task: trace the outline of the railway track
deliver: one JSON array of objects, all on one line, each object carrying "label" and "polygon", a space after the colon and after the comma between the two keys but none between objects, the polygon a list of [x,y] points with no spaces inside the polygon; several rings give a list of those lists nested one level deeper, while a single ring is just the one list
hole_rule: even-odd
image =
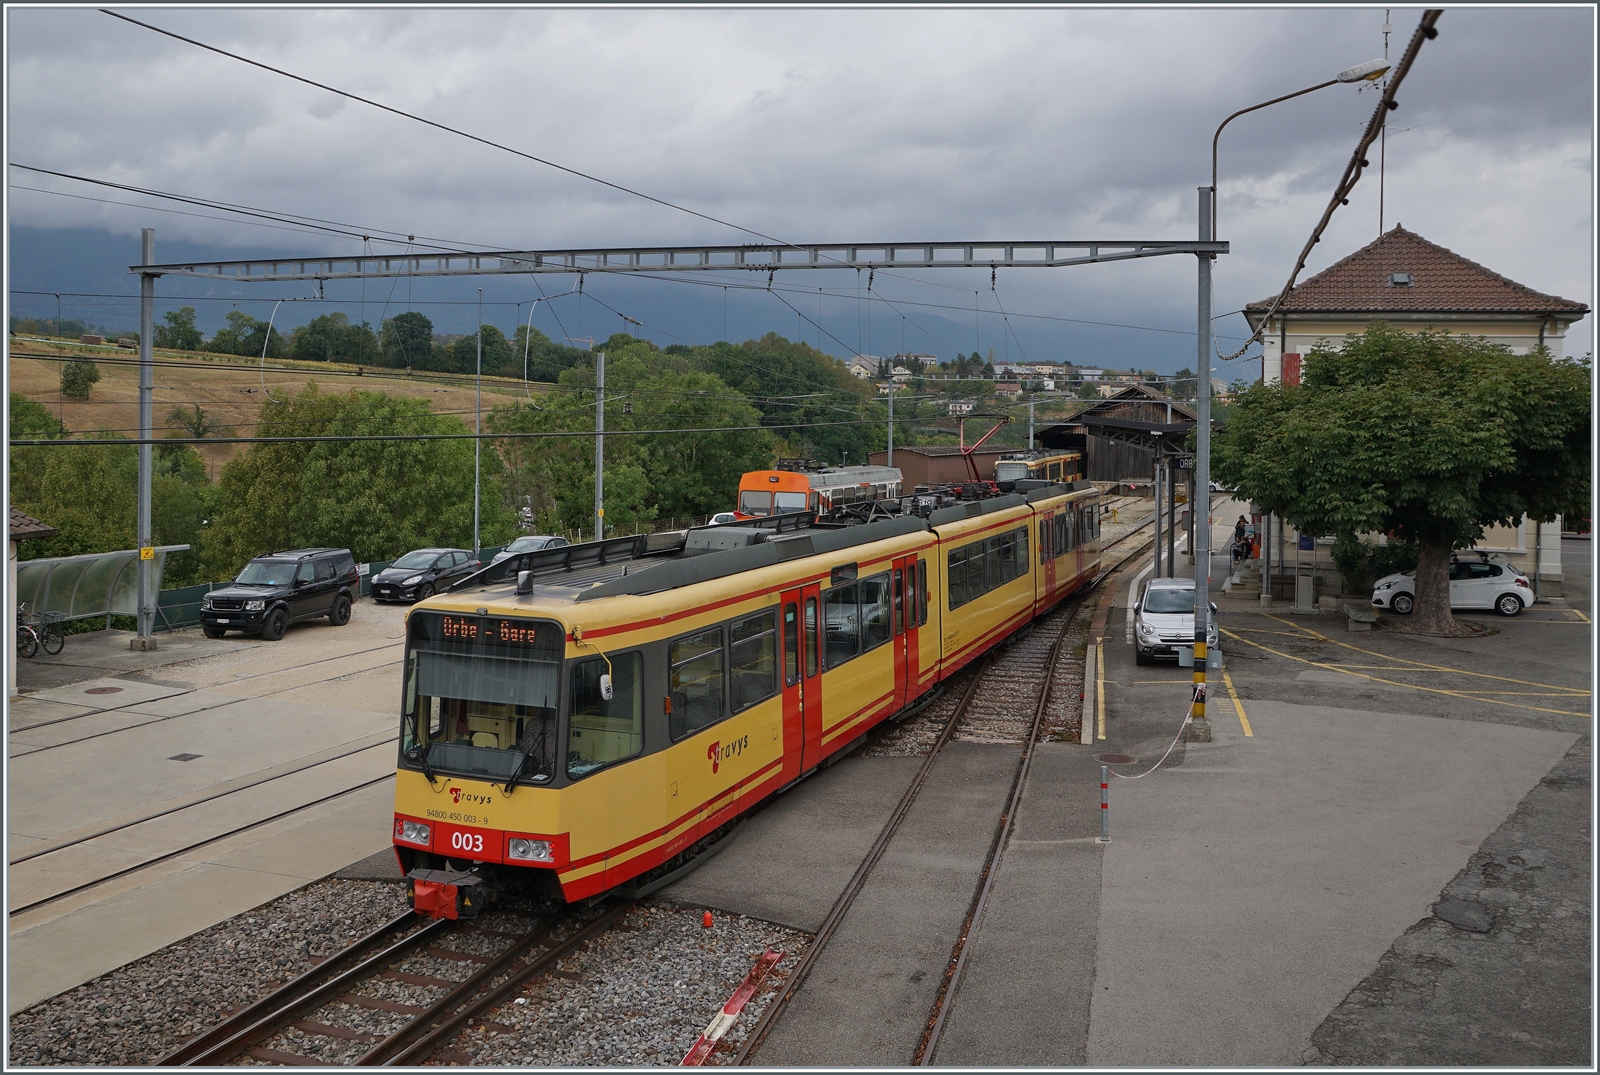
[{"label": "railway track", "polygon": [[[510,999],[531,981],[556,969],[560,962],[616,925],[634,905],[620,900],[590,919],[574,907],[541,916],[494,910],[476,919],[424,921],[409,911],[158,1060],[156,1066],[212,1066],[241,1063],[293,1066],[395,1066],[419,1064],[449,1045],[469,1024]],[[381,1032],[349,1026],[351,1010],[378,1014]]]},{"label": "railway track", "polygon": [[[1022,744],[1019,760],[966,917],[953,947],[946,974],[913,1057],[918,1067],[932,1063],[950,1001],[955,996],[965,965],[968,939],[975,924],[981,919],[1026,781],[1039,733],[1048,709],[1061,651],[1075,619],[1100,584],[1143,551],[1147,542],[1137,542],[1086,586],[1034,624],[1031,634],[1008,645],[1004,654],[990,653],[972,674],[904,795],[818,930],[816,936],[742,1043],[733,1063],[748,1066],[862,890],[874,866],[882,858],[930,774],[941,749],[959,734],[972,741]],[[1106,548],[1112,548],[1139,537],[1147,524],[1139,525]],[[1019,701],[1031,695],[1033,705],[1018,712]]]}]

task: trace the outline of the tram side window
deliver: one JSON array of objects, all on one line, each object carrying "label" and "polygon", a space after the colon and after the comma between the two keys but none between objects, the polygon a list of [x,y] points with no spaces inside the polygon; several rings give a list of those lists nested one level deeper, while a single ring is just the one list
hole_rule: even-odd
[{"label": "tram side window", "polygon": [[1086,509],[1087,520],[1089,524],[1086,540],[1100,538],[1100,513],[1098,503],[1091,502]]},{"label": "tram side window", "polygon": [[796,604],[791,602],[784,606],[784,667],[785,685],[793,687],[797,681],[799,676],[799,649],[798,610]]},{"label": "tram side window", "polygon": [[[969,600],[967,582],[967,576],[969,555],[975,551],[981,552],[981,543],[953,549],[948,553],[948,573],[947,584],[949,608],[953,610],[962,606]],[[981,576],[981,559],[977,566]]]},{"label": "tram side window", "polygon": [[724,660],[722,631],[719,627],[680,639],[669,647],[669,686],[672,710],[669,716],[669,733],[674,742],[716,723],[724,716]]},{"label": "tram side window", "polygon": [[864,638],[863,651],[871,649],[889,640],[892,636],[890,575],[886,572],[860,581],[860,599]]},{"label": "tram side window", "polygon": [[610,701],[605,701],[600,688],[600,676],[608,672],[606,661],[598,658],[583,660],[573,666],[566,766],[569,777],[578,778],[618,761],[636,757],[644,750],[644,730],[641,656],[636,652],[611,657],[609,669],[614,693]]},{"label": "tram side window", "polygon": [[844,586],[836,586],[824,592],[824,615],[826,636],[825,649],[825,668],[834,669],[860,653],[860,633],[857,583]]},{"label": "tram side window", "polygon": [[917,612],[917,623],[919,627],[927,624],[929,594],[928,589],[928,568],[926,559],[919,559],[916,566]]},{"label": "tram side window", "polygon": [[770,609],[732,622],[730,629],[730,658],[732,711],[737,713],[772,696],[776,691],[776,651],[775,612]]}]

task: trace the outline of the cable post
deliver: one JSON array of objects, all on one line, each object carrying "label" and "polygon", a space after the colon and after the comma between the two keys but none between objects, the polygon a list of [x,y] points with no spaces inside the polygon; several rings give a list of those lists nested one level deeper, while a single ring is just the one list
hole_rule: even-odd
[{"label": "cable post", "polygon": [[[1184,737],[1186,742],[1210,742],[1212,737],[1205,711],[1207,651],[1210,611],[1209,592],[1210,570],[1210,423],[1212,342],[1211,337],[1212,281],[1210,254],[1197,254],[1198,270],[1198,355],[1196,424],[1195,497],[1192,513],[1194,528],[1193,549],[1195,557],[1194,642],[1194,689],[1190,723],[1186,726]],[[1210,239],[1213,191],[1208,187],[1199,187],[1199,237],[1202,242]]]},{"label": "cable post", "polygon": [[[139,400],[140,443],[138,450],[137,539],[141,554],[137,561],[136,636],[130,643],[130,650],[155,650],[158,644],[152,633],[154,600],[151,571],[154,560],[145,558],[144,550],[152,548],[153,400],[153,363],[152,359],[155,280],[159,273],[140,273]],[[141,231],[141,265],[154,265],[154,229],[146,228]]]}]

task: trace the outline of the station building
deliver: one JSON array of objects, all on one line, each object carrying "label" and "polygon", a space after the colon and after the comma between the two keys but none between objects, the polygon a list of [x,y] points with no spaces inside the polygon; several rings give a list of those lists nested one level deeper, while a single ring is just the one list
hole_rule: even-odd
[{"label": "station building", "polygon": [[[1270,320],[1271,298],[1245,305],[1244,313],[1252,328],[1263,330],[1262,376],[1265,382],[1299,383],[1302,358],[1317,345],[1338,346],[1346,335],[1364,332],[1373,321],[1383,320],[1407,332],[1429,328],[1501,342],[1514,353],[1527,353],[1543,345],[1557,358],[1563,357],[1566,330],[1590,312],[1586,304],[1537,292],[1397,225],[1381,237],[1296,286]],[[1541,597],[1561,595],[1560,520],[1536,526],[1524,519],[1517,527],[1492,527],[1477,548],[1504,554],[1532,578],[1537,567]],[[1308,554],[1325,573],[1332,569],[1321,540],[1316,552]],[[1285,536],[1292,542],[1297,537],[1291,529]]]}]

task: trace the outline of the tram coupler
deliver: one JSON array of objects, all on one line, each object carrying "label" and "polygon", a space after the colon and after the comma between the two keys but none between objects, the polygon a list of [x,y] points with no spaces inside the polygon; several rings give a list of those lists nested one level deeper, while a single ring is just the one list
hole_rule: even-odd
[{"label": "tram coupler", "polygon": [[453,920],[464,917],[476,917],[483,903],[481,888],[482,878],[474,874],[448,870],[416,869],[406,875],[407,895],[412,902],[415,912],[435,919],[444,918]]}]

